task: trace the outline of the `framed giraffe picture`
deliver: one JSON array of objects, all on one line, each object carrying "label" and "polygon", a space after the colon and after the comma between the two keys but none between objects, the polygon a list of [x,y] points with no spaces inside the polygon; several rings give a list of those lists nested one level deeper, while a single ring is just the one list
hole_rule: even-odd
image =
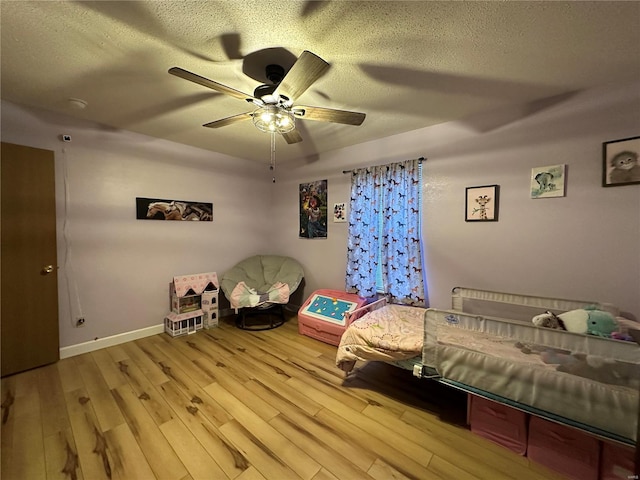
[{"label": "framed giraffe picture", "polygon": [[465,193],[465,221],[469,222],[484,221],[498,221],[499,193],[499,185],[487,185],[485,186],[467,187]]}]

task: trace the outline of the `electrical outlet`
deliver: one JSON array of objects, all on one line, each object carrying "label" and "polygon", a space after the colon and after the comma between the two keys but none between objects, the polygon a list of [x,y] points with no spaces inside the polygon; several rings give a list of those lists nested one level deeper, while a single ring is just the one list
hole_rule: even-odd
[{"label": "electrical outlet", "polygon": [[84,326],[85,322],[85,318],[83,317],[78,317],[76,320],[76,327],[80,327]]}]

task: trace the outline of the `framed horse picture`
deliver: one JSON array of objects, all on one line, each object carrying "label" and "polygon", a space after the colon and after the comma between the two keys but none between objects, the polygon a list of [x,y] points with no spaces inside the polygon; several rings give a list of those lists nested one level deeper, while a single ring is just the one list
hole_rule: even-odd
[{"label": "framed horse picture", "polygon": [[212,221],[212,203],[208,203],[189,201],[160,199],[152,198],[136,197],[136,218],[144,220],[166,220],[189,221]]}]

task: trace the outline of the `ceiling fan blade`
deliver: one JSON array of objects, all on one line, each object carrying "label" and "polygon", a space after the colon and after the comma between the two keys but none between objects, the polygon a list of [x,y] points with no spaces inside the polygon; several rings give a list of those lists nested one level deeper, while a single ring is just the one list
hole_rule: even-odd
[{"label": "ceiling fan blade", "polygon": [[276,95],[283,95],[291,99],[296,99],[301,95],[318,79],[326,72],[329,67],[328,63],[313,53],[308,51],[304,51],[297,60],[282,80],[275,92]]},{"label": "ceiling fan blade", "polygon": [[312,120],[344,124],[357,126],[362,124],[367,114],[362,113],[319,107],[295,105],[291,110],[295,117],[307,120]]},{"label": "ceiling fan blade", "polygon": [[327,7],[331,0],[307,0],[305,4],[300,16],[304,18],[304,17],[311,16],[319,12],[326,7]]},{"label": "ceiling fan blade", "polygon": [[302,137],[298,131],[298,130],[295,129],[287,133],[283,133],[282,135],[288,144],[292,144],[301,142],[303,140]]},{"label": "ceiling fan blade", "polygon": [[218,128],[236,123],[252,118],[253,115],[252,112],[244,112],[246,113],[239,114],[214,121],[207,123],[202,126],[212,128]]},{"label": "ceiling fan blade", "polygon": [[172,67],[167,72],[171,74],[189,81],[193,82],[239,99],[253,101],[254,97],[253,96],[214,81],[188,71],[178,67]]},{"label": "ceiling fan blade", "polygon": [[220,36],[222,46],[225,53],[228,59],[232,60],[236,60],[243,59],[243,56],[240,52],[241,41],[240,34],[236,33],[225,33]]}]

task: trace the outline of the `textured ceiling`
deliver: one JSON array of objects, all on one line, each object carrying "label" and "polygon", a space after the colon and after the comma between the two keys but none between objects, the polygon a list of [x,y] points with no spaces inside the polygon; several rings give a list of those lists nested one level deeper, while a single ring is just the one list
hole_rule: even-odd
[{"label": "textured ceiling", "polygon": [[[290,146],[278,137],[278,162],[317,157],[318,153],[452,120],[466,118],[507,105],[522,105],[608,83],[640,80],[640,2],[470,2],[256,1],[234,1],[64,2],[46,1],[1,1],[1,98],[98,122],[110,128],[124,129],[261,162],[269,162],[270,138],[247,121],[216,129],[202,128],[204,123],[252,110],[250,104],[167,74],[169,67],[177,66],[250,94],[258,84],[264,62],[290,64],[305,50],[310,50],[331,64],[329,71],[306,91],[296,103],[362,112],[368,115],[360,127],[306,120],[296,122],[304,141]],[[75,109],[68,100],[75,97],[87,101],[86,109]]]}]

